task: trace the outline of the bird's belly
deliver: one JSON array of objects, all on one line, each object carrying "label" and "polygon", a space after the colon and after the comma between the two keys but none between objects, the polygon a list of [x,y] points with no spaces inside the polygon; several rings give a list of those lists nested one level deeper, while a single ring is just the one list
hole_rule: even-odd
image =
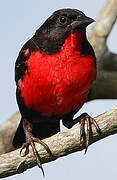
[{"label": "bird's belly", "polygon": [[39,111],[44,115],[62,115],[72,111],[81,106],[85,100],[87,95],[88,91],[79,91],[79,89],[73,85],[69,86],[68,86],[63,83],[58,84],[54,85],[52,84],[45,86],[40,86],[39,84],[35,84],[35,82],[33,85],[26,83],[27,84],[22,84],[21,86],[23,85],[21,93],[24,100],[25,105],[28,107],[30,107]]},{"label": "bird's belly", "polygon": [[34,67],[30,66],[29,67],[28,71],[26,71],[24,79],[20,83],[20,87],[21,95],[24,101],[24,104],[28,107],[32,108],[39,111],[40,112],[45,115],[63,115],[72,111],[81,106],[84,102],[87,96],[89,88],[90,88],[95,75],[95,70],[94,65],[90,59],[87,63],[85,62],[82,66],[82,61],[77,64],[79,65],[70,66],[62,68],[61,68],[56,65],[57,66],[51,66],[50,68],[50,64],[46,63],[46,66],[43,62],[40,66],[37,67],[37,64],[32,63]]}]

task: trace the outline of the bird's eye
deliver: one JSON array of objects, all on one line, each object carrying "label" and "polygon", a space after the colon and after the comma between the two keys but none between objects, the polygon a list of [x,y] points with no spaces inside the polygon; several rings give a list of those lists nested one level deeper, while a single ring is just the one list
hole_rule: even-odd
[{"label": "bird's eye", "polygon": [[59,18],[60,22],[60,23],[65,24],[67,22],[67,18],[68,17],[62,16]]},{"label": "bird's eye", "polygon": [[82,17],[80,16],[82,15],[78,15],[78,18]]}]

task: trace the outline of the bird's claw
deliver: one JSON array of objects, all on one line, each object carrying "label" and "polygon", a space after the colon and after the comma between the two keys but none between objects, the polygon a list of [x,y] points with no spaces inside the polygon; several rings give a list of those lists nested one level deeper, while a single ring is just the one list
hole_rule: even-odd
[{"label": "bird's claw", "polygon": [[[34,137],[31,133],[27,133],[26,141],[22,146],[20,152],[20,156],[24,157],[25,156],[29,153],[29,145],[31,145],[34,156],[35,156],[38,167],[42,170],[43,175],[45,178],[45,174],[42,166],[41,159],[35,146],[35,142],[41,144],[43,146],[50,156],[52,156],[52,154],[48,146],[44,142],[39,139]],[[25,149],[24,153],[23,154],[22,156],[22,151]]]},{"label": "bird's claw", "polygon": [[[81,125],[80,132],[80,142],[84,144],[85,146],[85,154],[86,154],[88,147],[90,144],[93,137],[92,125],[95,127],[98,134],[99,136],[101,133],[101,131],[97,123],[94,118],[93,118],[86,113],[85,113],[81,115],[80,124]],[[86,127],[86,132],[85,130]]]},{"label": "bird's claw", "polygon": [[[20,152],[20,156],[23,157],[25,157],[29,152],[29,143],[24,143],[21,148]],[[23,151],[24,149],[25,149],[24,153]],[[21,153],[23,152],[23,154]]]}]

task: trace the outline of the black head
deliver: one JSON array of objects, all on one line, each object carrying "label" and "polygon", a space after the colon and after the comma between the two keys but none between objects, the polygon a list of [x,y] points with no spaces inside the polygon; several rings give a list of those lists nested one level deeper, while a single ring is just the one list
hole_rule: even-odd
[{"label": "black head", "polygon": [[45,21],[45,22],[36,32],[33,38],[35,38],[34,39],[42,52],[48,54],[52,54],[57,52],[60,51],[61,48],[65,40],[68,36],[70,32],[74,32],[73,33],[80,30],[81,31],[85,31],[86,27],[91,23],[95,21],[93,19],[86,16],[85,15],[84,13],[76,9],[61,9],[56,11]]}]

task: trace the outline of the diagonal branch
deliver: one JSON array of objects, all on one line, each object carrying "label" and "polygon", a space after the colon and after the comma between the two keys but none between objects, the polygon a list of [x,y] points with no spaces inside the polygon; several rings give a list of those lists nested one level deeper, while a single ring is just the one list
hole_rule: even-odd
[{"label": "diagonal branch", "polygon": [[107,0],[104,7],[103,8],[100,13],[96,20],[96,22],[92,29],[90,34],[89,37],[89,41],[90,41],[92,45],[95,50],[96,55],[97,59],[97,62],[102,61],[102,57],[104,54],[106,50],[107,52],[107,48],[106,41],[107,43],[107,38],[109,35],[112,29],[112,28],[116,21],[117,17],[117,0]]},{"label": "diagonal branch", "polygon": [[[37,144],[37,149],[39,152],[42,162],[42,163],[46,163],[54,160],[60,157],[65,156],[69,154],[74,152],[83,150],[84,148],[84,146],[80,144],[80,125],[77,125],[77,126],[65,132],[61,133],[59,133],[51,137],[44,140],[45,143],[47,143],[51,150],[53,155],[53,157],[49,157],[49,156],[42,146],[38,145]],[[25,157],[20,157],[19,153],[19,149],[2,155],[0,157],[0,178],[7,177],[16,174],[21,173],[29,168],[36,166],[36,162],[33,155],[31,148],[30,150],[30,154]],[[103,138],[113,134],[116,133],[117,133],[117,107],[112,110],[105,113],[95,118],[97,122],[100,127],[103,134],[102,136],[98,136],[96,132],[95,128],[93,128],[94,136],[93,143]]]},{"label": "diagonal branch", "polygon": [[117,0],[107,0],[107,1],[104,7],[100,13],[93,27],[89,36],[89,40],[93,47],[94,48],[97,60],[97,77],[95,83],[94,83],[88,98],[88,102],[89,100],[98,99],[113,99],[117,98],[117,87],[116,83],[117,75],[117,54],[112,53],[108,50],[107,43],[107,39],[112,29],[112,28],[116,21],[117,17]]}]

